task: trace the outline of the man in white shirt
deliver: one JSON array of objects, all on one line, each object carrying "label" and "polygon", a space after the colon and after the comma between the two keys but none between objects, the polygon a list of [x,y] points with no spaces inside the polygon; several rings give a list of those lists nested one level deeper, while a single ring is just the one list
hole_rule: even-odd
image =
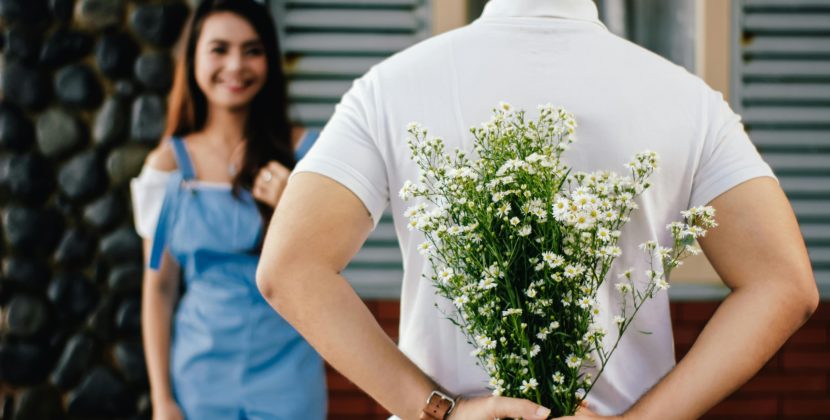
[{"label": "man in white shirt", "polygon": [[[432,391],[466,398],[453,410],[452,419],[479,419],[499,417],[546,418],[548,411],[524,400],[488,396],[486,373],[477,365],[463,334],[434,307],[438,299],[430,282],[421,278],[429,268],[416,249],[424,235],[408,230],[402,213],[408,205],[396,195],[404,182],[419,177],[407,146],[406,124],[416,120],[452,148],[473,149],[468,128],[488,120],[492,109],[502,100],[533,114],[540,103],[562,106],[577,117],[577,141],[564,156],[574,170],[617,170],[637,152],[654,149],[660,157],[661,167],[624,230],[619,246],[625,251],[615,267],[647,268],[635,246],[650,239],[668,243],[667,224],[679,219],[681,210],[706,203],[715,207],[720,226],[701,241],[702,248],[732,291],[687,356],[675,367],[668,296],[664,293],[642,307],[632,331],[651,331],[652,335],[628,333],[587,400],[592,410],[600,414],[636,418],[696,418],[749,379],[814,310],[818,299],[808,257],[794,216],[768,165],[760,158],[736,116],[719,95],[687,71],[606,31],[591,0],[491,0],[480,19],[466,27],[422,42],[372,68],[347,92],[311,152],[297,167],[271,224],[258,275],[259,288],[275,308],[336,368],[391,411],[404,419],[419,418]],[[340,273],[360,247],[387,205],[391,206],[404,259],[399,351],[387,337]],[[619,303],[608,281],[599,293],[610,315]]]}]

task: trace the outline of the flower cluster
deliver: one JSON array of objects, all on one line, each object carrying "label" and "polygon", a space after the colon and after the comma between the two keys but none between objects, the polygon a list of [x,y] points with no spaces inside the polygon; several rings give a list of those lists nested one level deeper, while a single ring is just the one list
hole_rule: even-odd
[{"label": "flower cluster", "polygon": [[[426,241],[418,247],[434,268],[429,276],[439,294],[453,303],[456,310],[446,316],[462,329],[475,349],[473,354],[490,375],[493,394],[528,398],[553,409],[555,415],[572,414],[588,393],[642,304],[668,286],[667,275],[686,254],[697,252],[691,244],[715,224],[711,207],[694,208],[682,213],[686,221],[673,223],[667,227],[675,241],[670,249],[649,241],[641,246],[653,262],[644,282],[635,283],[632,271],[625,272],[616,287],[622,296],[620,312],[614,317],[617,333],[611,337],[599,321],[602,311],[596,294],[622,250],[618,245],[622,227],[637,207],[635,199],[650,186],[649,179],[659,164],[656,152],[641,152],[625,165],[629,173],[623,176],[610,171],[582,172],[570,170],[561,157],[575,141],[576,119],[565,110],[548,105],[540,106],[537,120],[526,120],[524,111],[515,111],[509,104],[499,104],[489,122],[470,130],[475,139],[473,159],[460,149],[447,155],[442,138],[428,136],[426,130],[415,124],[408,126],[410,151],[421,172],[417,182],[406,182],[400,191],[401,198],[415,202],[406,212],[410,229],[424,232]],[[587,368],[595,368],[596,377],[586,372]]]}]

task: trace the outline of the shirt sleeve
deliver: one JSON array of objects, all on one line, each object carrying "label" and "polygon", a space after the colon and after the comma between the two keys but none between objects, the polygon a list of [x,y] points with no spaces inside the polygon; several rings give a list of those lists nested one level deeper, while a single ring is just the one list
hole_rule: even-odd
[{"label": "shirt sleeve", "polygon": [[721,94],[707,87],[707,93],[704,113],[708,116],[701,156],[693,180],[690,206],[699,206],[708,204],[719,195],[744,182],[757,177],[770,177],[777,180],[770,166],[763,160],[744,129],[741,119],[728,105]]},{"label": "shirt sleeve", "polygon": [[378,136],[375,102],[376,104],[376,92],[371,72],[357,80],[336,107],[333,115],[322,131],[319,137],[303,159],[299,161],[292,174],[303,172],[311,172],[320,174],[332,179],[348,189],[359,198],[377,225],[389,199],[387,173],[385,163],[377,144]]},{"label": "shirt sleeve", "polygon": [[162,205],[164,198],[167,181],[171,173],[144,166],[139,176],[131,180],[130,186],[135,227],[139,236],[145,239],[152,239],[155,233]]}]

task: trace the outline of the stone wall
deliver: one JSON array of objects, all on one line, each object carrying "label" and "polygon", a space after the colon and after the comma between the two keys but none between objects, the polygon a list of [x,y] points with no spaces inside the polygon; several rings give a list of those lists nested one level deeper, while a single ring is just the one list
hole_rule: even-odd
[{"label": "stone wall", "polygon": [[164,127],[166,94],[172,84],[173,62],[171,51],[190,10],[184,1],[68,0],[0,0],[0,30],[2,41],[2,100],[0,104],[0,209],[2,225],[0,295],[3,322],[0,331],[0,388],[3,419],[112,418],[147,418],[147,379],[140,338],[141,243],[133,228],[129,204],[128,180],[138,173],[148,150],[158,141]]}]

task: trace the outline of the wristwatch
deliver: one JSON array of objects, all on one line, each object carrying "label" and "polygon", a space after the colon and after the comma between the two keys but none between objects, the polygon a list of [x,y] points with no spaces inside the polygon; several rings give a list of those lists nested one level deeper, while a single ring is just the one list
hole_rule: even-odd
[{"label": "wristwatch", "polygon": [[456,401],[440,391],[434,389],[426,400],[426,406],[424,407],[420,416],[420,420],[445,420],[449,415],[456,405]]}]

